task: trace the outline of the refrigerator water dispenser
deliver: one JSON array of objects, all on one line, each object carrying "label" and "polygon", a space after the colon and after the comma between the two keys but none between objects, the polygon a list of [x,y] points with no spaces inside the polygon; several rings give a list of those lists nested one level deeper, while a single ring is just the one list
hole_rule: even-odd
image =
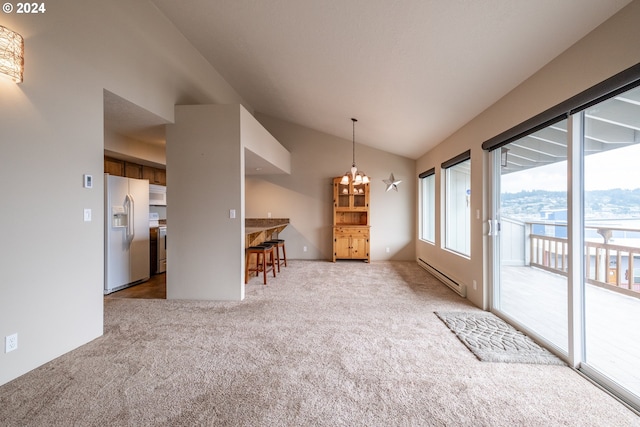
[{"label": "refrigerator water dispenser", "polygon": [[117,228],[122,227],[126,227],[128,223],[128,216],[124,206],[112,206],[112,227]]}]

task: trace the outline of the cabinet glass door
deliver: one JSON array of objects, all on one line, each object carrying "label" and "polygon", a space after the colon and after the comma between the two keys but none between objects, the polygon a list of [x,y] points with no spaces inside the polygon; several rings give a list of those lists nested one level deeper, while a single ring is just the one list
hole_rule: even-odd
[{"label": "cabinet glass door", "polygon": [[338,193],[337,198],[337,207],[341,207],[348,208],[350,204],[349,201],[350,196],[349,185],[347,184],[338,183],[337,188]]},{"label": "cabinet glass door", "polygon": [[365,186],[366,185],[363,184],[359,185],[353,185],[353,194],[354,200],[353,207],[364,207],[366,206],[365,199]]}]

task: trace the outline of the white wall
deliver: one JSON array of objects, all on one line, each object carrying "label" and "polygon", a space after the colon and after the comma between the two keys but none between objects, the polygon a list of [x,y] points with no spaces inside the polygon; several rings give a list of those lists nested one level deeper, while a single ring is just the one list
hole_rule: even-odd
[{"label": "white wall", "polygon": [[[172,171],[167,178],[167,225],[172,237],[167,240],[167,299],[239,300],[244,298],[244,224],[242,218],[244,194],[244,148],[241,142],[241,121],[239,105],[176,106],[176,123],[167,127],[167,168]],[[230,218],[230,210],[235,210],[235,218]]]},{"label": "white wall", "polygon": [[[103,330],[103,119],[103,89],[108,90],[169,121],[173,121],[175,103],[242,103],[242,99],[147,0],[123,0],[95,1],[55,0],[42,15],[2,14],[3,25],[20,33],[25,39],[25,81],[19,85],[0,78],[0,195],[2,199],[0,217],[3,233],[0,248],[0,338],[13,333],[19,333],[19,349],[9,353],[0,352],[0,385],[56,357],[101,335]],[[82,189],[82,174],[94,175],[94,189]],[[93,222],[83,222],[83,208],[93,209]]]},{"label": "white wall", "polygon": [[[269,132],[291,153],[291,175],[273,175],[247,176],[245,181],[246,217],[265,217],[270,212],[274,218],[289,218],[292,223],[280,234],[286,241],[288,258],[332,260],[332,225],[333,177],[342,176],[352,165],[352,141],[343,139],[258,113],[256,117]],[[356,162],[358,167],[366,172],[371,178],[371,260],[415,260],[415,184],[415,161],[356,143]],[[387,179],[393,171],[395,178],[403,181],[398,187],[399,191],[387,191],[382,179]],[[345,118],[345,126],[351,127],[350,118]],[[306,245],[307,252],[302,251]]]},{"label": "white wall", "polygon": [[166,152],[164,144],[155,144],[130,138],[105,129],[104,136],[104,143],[105,155],[109,155],[113,156],[115,154],[117,158],[125,157],[135,159],[141,159],[145,161],[144,164],[157,167],[166,166]]},{"label": "white wall", "polygon": [[[435,245],[417,240],[416,248],[417,256],[424,259],[446,274],[467,285],[468,298],[475,304],[486,309],[488,303],[487,284],[488,271],[484,268],[488,255],[488,243],[485,236],[488,216],[487,167],[490,156],[481,149],[482,142],[602,81],[640,61],[640,1],[636,0],[547,65],[522,84],[417,161],[417,171],[421,172],[436,167],[436,203],[442,200],[441,187],[442,177],[439,164],[471,148],[471,185],[471,259],[466,259],[443,249],[443,235],[437,226]],[[442,221],[441,208],[436,210],[437,225]],[[471,286],[473,279],[479,284],[476,290]],[[475,218],[475,211],[481,212],[480,219]]]},{"label": "white wall", "polygon": [[244,148],[259,156],[261,159],[266,161],[272,166],[283,173],[291,174],[291,157],[289,152],[244,108],[240,108],[241,122],[241,142]]}]

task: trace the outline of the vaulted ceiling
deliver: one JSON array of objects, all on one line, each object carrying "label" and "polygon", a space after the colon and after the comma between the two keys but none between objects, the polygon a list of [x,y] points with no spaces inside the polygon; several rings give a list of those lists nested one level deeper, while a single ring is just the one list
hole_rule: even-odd
[{"label": "vaulted ceiling", "polygon": [[[351,0],[191,0],[183,2],[172,0],[151,0],[249,104],[255,111],[350,140],[352,136],[351,117],[357,118],[356,142],[415,159],[449,136],[630,2],[626,0]],[[111,120],[112,112],[105,108],[105,119],[119,132],[144,140],[144,127],[155,128],[147,139],[160,139],[158,123],[142,123],[149,116],[142,113],[139,123]]]},{"label": "vaulted ceiling", "polygon": [[185,2],[170,0],[151,0],[256,111],[351,140],[351,117],[357,118],[356,142],[416,159],[465,124],[627,4],[630,0],[345,0],[192,0]]}]

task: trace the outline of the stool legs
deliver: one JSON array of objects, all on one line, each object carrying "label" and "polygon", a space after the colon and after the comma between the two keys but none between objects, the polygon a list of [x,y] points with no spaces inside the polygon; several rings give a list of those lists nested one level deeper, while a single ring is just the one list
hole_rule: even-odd
[{"label": "stool legs", "polygon": [[285,268],[287,265],[286,250],[284,242],[282,242],[281,245],[283,254],[284,264]]},{"label": "stool legs", "polygon": [[[274,245],[278,268],[278,272],[280,272],[280,266],[283,262],[285,267],[287,266],[286,251],[285,245],[285,241],[281,239],[275,239],[267,241],[267,242]],[[280,255],[280,248],[282,248],[282,258]]]},{"label": "stool legs", "polygon": [[[264,247],[258,246],[251,247],[246,250],[245,271],[245,284],[248,283],[250,273],[255,271],[258,276],[262,270],[263,276],[263,283],[267,285],[267,278],[268,266],[273,273],[273,277],[276,277],[275,262],[275,258],[273,246]],[[250,268],[251,256],[252,254],[256,254],[256,263],[255,268]],[[266,259],[268,255],[270,259]]]},{"label": "stool legs", "polygon": [[280,272],[280,254],[278,244],[274,245],[275,257],[275,261],[277,266],[278,272],[279,274]]}]

